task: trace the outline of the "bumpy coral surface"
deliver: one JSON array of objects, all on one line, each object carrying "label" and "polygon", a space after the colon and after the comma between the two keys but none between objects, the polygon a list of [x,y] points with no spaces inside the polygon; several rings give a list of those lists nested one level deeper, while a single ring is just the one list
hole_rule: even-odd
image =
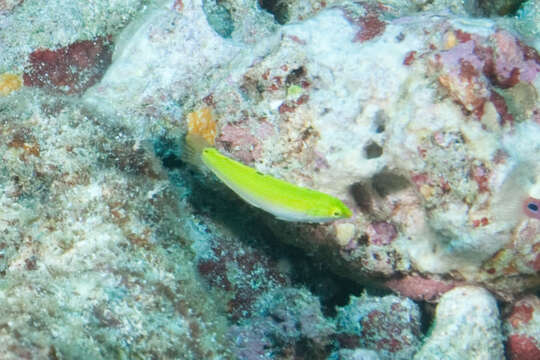
[{"label": "bumpy coral surface", "polygon": [[434,322],[427,338],[419,352],[414,356],[414,360],[475,358],[482,359],[504,359],[503,348],[498,309],[494,298],[484,289],[472,287],[459,287],[444,294],[437,305]]},{"label": "bumpy coral surface", "polygon": [[[120,46],[119,57],[102,82],[87,95],[87,102],[107,104],[114,111],[129,111],[131,124],[144,131],[158,127],[170,129],[187,114],[208,105],[217,121],[216,144],[220,150],[266,173],[327,192],[344,200],[355,212],[354,218],[327,226],[309,227],[285,224],[264,218],[277,237],[325,257],[339,272],[359,281],[376,276],[391,278],[400,273],[421,272],[434,283],[445,276],[448,290],[453,282],[481,281],[504,297],[537,286],[535,262],[538,255],[536,220],[522,216],[522,199],[535,191],[537,170],[538,102],[537,88],[540,57],[536,49],[492,21],[423,14],[393,19],[396,10],[369,3],[336,5],[303,22],[284,26],[278,35],[257,46],[244,48],[213,31],[209,23],[200,23],[195,37],[182,30],[191,19],[200,19],[202,9],[195,3],[185,3],[180,14],[162,9],[151,14],[138,33]],[[150,80],[138,83],[126,80],[147,66],[154,73]],[[170,31],[156,30],[154,19],[169,19],[179,24]],[[194,86],[194,74],[205,74],[205,82]],[[387,283],[398,289],[401,277]],[[180,58],[186,52],[198,54],[196,58]],[[507,282],[508,275],[518,276],[519,280]],[[202,48],[198,36],[207,38]],[[179,107],[176,99],[183,99],[185,106]],[[425,298],[420,287],[416,298]],[[529,175],[520,170],[525,167],[531,170]],[[169,57],[155,56],[168,51]],[[135,58],[134,53],[149,55]]]},{"label": "bumpy coral surface", "polygon": [[[183,111],[190,113],[208,103],[217,119],[217,148],[235,158],[288,181],[326,191],[344,200],[355,212],[354,218],[327,226],[310,227],[287,224],[263,218],[279,238],[323,256],[339,272],[359,281],[376,276],[389,278],[392,289],[401,287],[399,273],[421,272],[433,285],[446,276],[444,290],[464,281],[482,282],[504,297],[511,298],[513,293],[537,286],[536,266],[538,234],[536,220],[522,216],[522,199],[536,190],[538,180],[537,137],[539,56],[537,50],[492,21],[443,16],[415,15],[391,20],[384,7],[365,4],[342,4],[331,8],[304,22],[285,26],[279,35],[247,52],[226,38],[209,34],[213,50],[223,55],[209,58],[208,47],[195,50],[200,43],[179,30],[155,36],[153,27],[132,37],[103,81],[87,97],[88,103],[108,102],[114,111],[129,111],[138,129],[167,128],[181,120]],[[135,73],[152,63],[153,79],[138,84],[128,83],[124,74]],[[181,25],[202,10],[195,3],[184,7],[177,23]],[[193,88],[193,73],[204,73],[214,80],[212,87],[205,83]],[[195,52],[208,61],[180,60],[177,54]],[[172,55],[166,61],[152,54],[164,52],[165,45]],[[178,75],[176,84],[160,74],[172,71]],[[186,38],[171,52],[169,44],[179,36]],[[139,87],[153,90],[142,96],[131,96]],[[418,293],[407,292],[411,297],[426,298],[419,286]],[[201,33],[213,31],[208,24],[200,24]],[[180,15],[159,10],[166,17],[174,19]],[[135,52],[152,55],[134,61]],[[173,99],[186,99],[183,109]],[[132,97],[130,109],[126,109],[126,96]]]},{"label": "bumpy coral surface", "polygon": [[[237,358],[384,359],[467,358],[472,354],[491,359],[503,358],[503,347],[513,360],[538,357],[537,299],[529,294],[540,288],[540,157],[540,20],[538,1],[497,1],[493,8],[484,1],[358,1],[182,0],[74,1],[0,0],[0,233],[0,348],[8,349],[4,358],[151,358],[206,359]],[[353,217],[324,225],[283,222],[241,201],[216,179],[182,161],[183,137],[189,132],[201,135],[226,155],[273,176],[339,197],[353,210]],[[402,296],[357,296],[360,285],[395,292]],[[503,337],[495,297],[507,307]],[[433,324],[425,323],[430,307],[440,299]]]},{"label": "bumpy coral surface", "polygon": [[184,249],[192,243],[187,231],[195,224],[187,217],[179,221],[179,215],[191,211],[167,185],[167,176],[158,160],[148,148],[140,145],[123,129],[66,99],[52,100],[26,89],[0,103],[0,109],[16,105],[9,118],[3,118],[0,130],[2,161],[0,172],[1,205],[0,222],[2,256],[0,263],[1,280],[0,299],[2,310],[0,347],[10,350],[1,356],[5,359],[81,358],[110,359],[112,355],[131,358],[209,358],[226,353],[223,319],[216,311],[214,300],[197,279],[193,256]]},{"label": "bumpy coral surface", "polygon": [[32,52],[29,56],[29,60],[30,66],[24,74],[24,85],[28,86],[43,87],[66,93],[80,93],[96,83],[101,77],[104,71],[110,63],[111,59],[111,45],[107,39],[99,38],[100,39],[80,41],[63,48],[53,50],[47,49],[38,49]]},{"label": "bumpy coral surface", "polygon": [[330,336],[333,331],[333,323],[323,317],[318,300],[305,290],[289,289],[285,288],[267,294],[261,298],[256,305],[257,315],[236,327],[231,328],[230,335],[234,342],[233,347],[236,358],[249,360],[278,358],[282,357],[289,358],[306,357],[312,359],[323,359],[330,341]]},{"label": "bumpy coral surface", "polygon": [[515,360],[521,360],[536,359],[540,357],[540,298],[530,295],[516,302],[511,308],[510,313],[505,322],[505,329],[507,337],[507,349],[510,359]]},{"label": "bumpy coral surface", "polygon": [[417,305],[409,299],[405,299],[390,295],[380,298],[372,297],[365,294],[360,297],[351,296],[350,301],[348,305],[338,309],[338,314],[336,318],[337,339],[344,348],[366,348],[377,352],[381,359],[411,359],[416,351],[420,341],[421,325],[420,312]]}]

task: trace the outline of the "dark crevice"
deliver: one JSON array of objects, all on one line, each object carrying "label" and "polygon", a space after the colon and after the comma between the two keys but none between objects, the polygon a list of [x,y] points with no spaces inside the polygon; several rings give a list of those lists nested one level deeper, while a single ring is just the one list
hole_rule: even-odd
[{"label": "dark crevice", "polygon": [[289,11],[289,7],[288,3],[284,0],[259,0],[260,7],[268,12],[273,15],[275,20],[280,24],[284,24],[288,22],[290,18]]},{"label": "dark crevice", "polygon": [[369,142],[364,149],[366,158],[369,159],[379,158],[381,156],[383,152],[383,148],[378,144],[374,142]]},{"label": "dark crevice", "polygon": [[507,16],[511,17],[516,15],[519,9],[526,0],[478,0],[478,7],[481,12],[481,16]]},{"label": "dark crevice", "polygon": [[410,184],[409,180],[405,176],[385,170],[373,176],[372,180],[372,184],[373,188],[377,193],[380,197],[385,197],[390,194],[402,190],[406,189]]},{"label": "dark crevice", "polygon": [[365,213],[371,213],[373,204],[372,203],[372,198],[370,190],[370,185],[359,182],[352,185],[349,190],[354,199],[356,204],[361,211]]}]

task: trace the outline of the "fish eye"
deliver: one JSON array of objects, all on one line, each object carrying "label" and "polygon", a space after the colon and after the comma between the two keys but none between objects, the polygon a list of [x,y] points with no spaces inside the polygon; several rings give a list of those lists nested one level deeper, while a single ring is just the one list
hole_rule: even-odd
[{"label": "fish eye", "polygon": [[333,215],[333,216],[337,217],[341,215],[341,211],[338,210],[334,210]]},{"label": "fish eye", "polygon": [[524,204],[523,209],[525,213],[528,217],[534,218],[540,220],[540,199],[530,197],[524,201]]}]

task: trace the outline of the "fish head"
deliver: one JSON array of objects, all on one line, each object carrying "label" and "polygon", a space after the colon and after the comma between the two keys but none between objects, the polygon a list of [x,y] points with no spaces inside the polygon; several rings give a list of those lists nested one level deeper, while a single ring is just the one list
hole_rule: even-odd
[{"label": "fish head", "polygon": [[326,222],[327,221],[332,221],[343,218],[349,218],[353,215],[351,211],[343,202],[336,198],[328,197],[328,201],[327,206],[318,209],[316,216],[322,219]]}]

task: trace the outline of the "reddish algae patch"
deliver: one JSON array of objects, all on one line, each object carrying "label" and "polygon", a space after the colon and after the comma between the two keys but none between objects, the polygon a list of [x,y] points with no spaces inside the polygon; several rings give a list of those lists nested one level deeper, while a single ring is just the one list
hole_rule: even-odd
[{"label": "reddish algae patch", "polygon": [[535,360],[540,359],[540,351],[533,338],[523,335],[514,334],[514,335],[509,336],[507,343],[507,348],[510,360]]},{"label": "reddish algae patch", "polygon": [[393,279],[386,282],[385,285],[392,290],[403,296],[419,301],[435,301],[443,294],[458,285],[457,283],[441,281],[433,279],[429,279],[418,276],[406,276],[400,279]]},{"label": "reddish algae patch", "polygon": [[364,42],[372,39],[384,32],[386,26],[386,22],[380,20],[381,8],[373,4],[364,2],[356,4],[363,7],[366,14],[362,16],[350,9],[345,8],[343,10],[345,18],[351,23],[360,27],[360,30],[355,35],[352,41],[355,42]]},{"label": "reddish algae patch", "polygon": [[415,61],[415,57],[417,52],[415,51],[412,51],[408,52],[404,59],[403,63],[405,66],[409,66]]},{"label": "reddish algae patch", "polygon": [[108,39],[103,38],[99,38],[94,40],[87,40],[76,42],[68,46],[54,50],[46,49],[38,49],[31,53],[28,60],[30,65],[23,74],[24,86],[40,87],[67,94],[76,94],[81,93],[100,80],[105,70],[111,62],[112,51],[112,47]]},{"label": "reddish algae patch", "polygon": [[526,324],[532,319],[534,310],[532,306],[526,302],[520,301],[513,307],[512,312],[508,319],[511,325],[516,328],[522,324]]}]

